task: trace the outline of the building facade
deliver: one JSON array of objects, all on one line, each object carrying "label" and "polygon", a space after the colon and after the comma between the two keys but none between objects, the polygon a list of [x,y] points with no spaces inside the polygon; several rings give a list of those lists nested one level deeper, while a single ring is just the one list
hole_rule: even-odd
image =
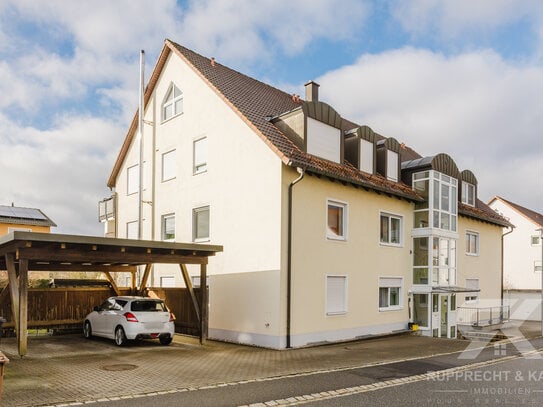
[{"label": "building facade", "polygon": [[18,207],[12,205],[10,206],[0,205],[0,237],[14,231],[25,231],[49,233],[51,228],[57,226],[54,222],[39,209]]},{"label": "building facade", "polygon": [[[167,39],[145,92],[141,152],[135,115],[108,182],[113,194],[101,204],[101,216],[106,228],[106,235],[130,238],[200,242],[224,245],[224,253],[210,260],[209,338],[276,348],[295,347],[406,330],[410,322],[418,324],[422,334],[448,338],[457,336],[457,307],[467,301],[482,299],[501,301],[501,228],[510,224],[477,198],[477,181],[471,170],[459,171],[453,159],[444,153],[425,158],[393,138],[385,138],[366,126],[350,122],[318,97],[319,85],[307,82],[305,99],[286,93],[233,70]],[[176,268],[156,267],[150,285],[182,285],[181,276]],[[143,176],[140,187],[140,164]]]},{"label": "building facade", "polygon": [[514,312],[514,318],[524,320],[541,320],[542,259],[541,232],[543,225],[543,215],[498,196],[496,196],[489,201],[488,205],[498,213],[507,218],[514,225],[514,229],[504,237],[503,255],[504,259],[504,272],[503,281],[504,297],[510,304]]}]

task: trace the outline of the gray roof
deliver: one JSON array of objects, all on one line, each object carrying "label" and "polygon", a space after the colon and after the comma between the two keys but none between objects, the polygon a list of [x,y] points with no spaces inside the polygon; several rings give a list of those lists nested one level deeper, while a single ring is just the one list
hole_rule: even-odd
[{"label": "gray roof", "polygon": [[15,224],[34,226],[57,226],[54,222],[39,209],[0,205],[0,223]]}]

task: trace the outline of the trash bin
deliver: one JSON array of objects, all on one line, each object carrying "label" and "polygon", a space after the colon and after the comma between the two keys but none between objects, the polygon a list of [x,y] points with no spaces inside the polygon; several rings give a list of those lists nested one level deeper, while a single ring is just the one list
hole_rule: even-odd
[{"label": "trash bin", "polygon": [[419,324],[415,323],[410,322],[409,324],[408,322],[408,329],[412,330],[414,332],[418,331],[419,326],[417,325]]},{"label": "trash bin", "polygon": [[8,363],[9,363],[9,359],[1,352],[0,353],[0,400],[2,397],[3,380],[4,372],[4,365]]}]

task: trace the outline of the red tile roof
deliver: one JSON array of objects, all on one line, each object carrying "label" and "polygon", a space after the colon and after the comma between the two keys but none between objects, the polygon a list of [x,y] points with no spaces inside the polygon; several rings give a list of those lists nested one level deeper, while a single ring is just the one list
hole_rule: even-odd
[{"label": "red tile roof", "polygon": [[496,195],[489,203],[497,199],[500,200],[511,207],[524,216],[537,225],[543,228],[543,215],[539,213],[529,209],[517,204]]},{"label": "red tile roof", "polygon": [[[173,52],[182,59],[244,120],[281,159],[287,166],[300,167],[310,173],[327,177],[381,193],[391,194],[412,201],[423,200],[409,186],[401,182],[393,182],[378,174],[372,175],[360,171],[348,162],[340,164],[309,154],[298,148],[292,140],[275,126],[269,119],[299,107],[305,101],[293,99],[292,95],[243,74],[214,61],[199,54],[167,39],[145,93],[145,105],[147,103],[169,54]],[[122,162],[137,129],[137,112],[108,181],[108,186],[113,187]],[[502,218],[494,216],[494,212],[481,202],[483,208],[464,209],[459,213],[501,225]],[[422,157],[411,148],[402,145],[401,160],[406,161]],[[358,124],[342,118],[342,130],[349,130],[360,126]],[[377,135],[381,140],[385,137]]]}]

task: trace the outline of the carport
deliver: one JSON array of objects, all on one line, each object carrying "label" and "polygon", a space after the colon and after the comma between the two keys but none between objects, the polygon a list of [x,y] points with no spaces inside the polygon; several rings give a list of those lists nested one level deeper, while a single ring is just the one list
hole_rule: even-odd
[{"label": "carport", "polygon": [[[21,357],[27,353],[28,305],[28,271],[71,272],[102,272],[117,294],[121,294],[111,273],[120,272],[129,272],[132,276],[132,294],[144,293],[153,264],[178,264],[198,319],[201,344],[207,339],[208,317],[208,301],[206,289],[201,289],[198,298],[193,289],[186,265],[191,264],[200,265],[200,287],[207,287],[207,266],[209,257],[222,251],[222,246],[124,239],[14,231],[0,239],[0,269],[8,272],[8,284],[0,293],[0,299],[9,294],[11,300],[13,319],[17,338],[18,352]],[[140,287],[136,287],[136,273],[139,267],[142,272]]]}]

